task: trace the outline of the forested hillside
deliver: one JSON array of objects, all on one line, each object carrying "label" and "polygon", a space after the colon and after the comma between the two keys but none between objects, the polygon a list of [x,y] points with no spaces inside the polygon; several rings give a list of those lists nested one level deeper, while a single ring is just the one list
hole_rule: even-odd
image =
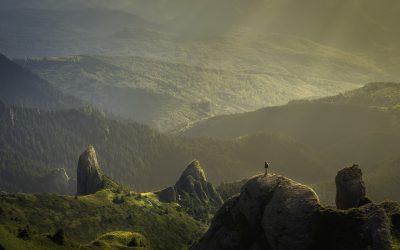
[{"label": "forested hillside", "polygon": [[[355,50],[353,31],[366,22],[364,16],[360,17],[359,8],[367,10],[368,15],[375,15],[370,2],[356,6],[350,3],[347,7],[357,9],[356,20],[346,15],[357,27],[348,27],[349,41],[330,41],[318,36],[330,22],[329,18],[341,14],[339,7],[345,4],[306,0],[305,6],[313,5],[324,14],[311,16],[308,9],[291,0],[279,1],[268,1],[269,5],[263,1],[223,0],[217,2],[203,1],[199,2],[170,0],[162,2],[155,0],[139,3],[135,1],[118,1],[113,4],[95,1],[72,1],[57,3],[43,0],[26,3],[18,1],[10,10],[10,2],[3,0],[4,4],[0,10],[0,49],[10,57],[22,59],[18,62],[66,93],[83,100],[104,111],[132,120],[145,123],[159,130],[173,132],[181,130],[195,122],[217,115],[251,111],[267,106],[282,105],[294,99],[311,98],[332,95],[359,87],[366,82],[395,80],[397,74],[393,67],[397,59],[381,61],[369,53],[372,44],[387,53],[395,49],[395,44],[388,44],[382,39],[375,40],[360,30],[362,37],[368,36],[362,50]],[[389,30],[393,29],[393,23],[386,19],[381,25]],[[197,9],[208,10],[207,18],[196,13]],[[308,33],[299,33],[296,25],[307,27]],[[300,13],[292,13],[286,5],[296,6]],[[374,32],[380,35],[391,35],[379,30],[374,25]],[[248,14],[255,19],[244,18]],[[282,27],[281,23],[286,23],[288,28]],[[376,9],[378,14],[384,10]],[[328,6],[333,8],[330,14]],[[334,27],[339,24],[331,23]]]},{"label": "forested hillside", "polygon": [[[356,163],[360,164],[367,175],[372,174],[370,186],[374,193],[374,197],[388,197],[384,194],[397,199],[397,186],[392,177],[397,175],[394,171],[394,166],[387,170],[388,161],[399,158],[400,152],[400,114],[398,107],[400,100],[398,93],[400,89],[400,84],[392,83],[372,83],[360,89],[344,93],[337,96],[310,101],[296,101],[284,106],[267,108],[248,113],[217,117],[201,122],[183,134],[187,136],[218,138],[234,138],[261,133],[280,133],[309,147],[322,161],[325,166],[331,170],[336,170],[344,166]],[[383,174],[389,172],[393,175]]]},{"label": "forested hillside", "polygon": [[[164,135],[158,133],[146,126],[135,123],[124,123],[106,118],[104,114],[90,108],[53,112],[47,112],[40,110],[1,106],[0,115],[1,120],[0,129],[0,147],[10,160],[1,162],[1,188],[16,191],[24,191],[35,190],[28,186],[35,176],[47,173],[51,169],[64,167],[70,177],[75,178],[77,159],[80,153],[89,144],[94,145],[98,151],[101,164],[107,174],[119,182],[130,186],[137,190],[154,190],[163,188],[174,183],[188,162],[194,159],[198,159],[202,162],[211,182],[217,184],[222,181],[241,179],[245,176],[250,176],[263,169],[263,163],[267,157],[275,160],[276,168],[289,175],[309,182],[318,180],[326,176],[326,170],[319,159],[306,147],[282,136],[264,135],[231,140],[197,139],[187,139]],[[291,171],[296,167],[301,166],[302,171]],[[289,151],[292,157],[284,157]]]},{"label": "forested hillside", "polygon": [[260,41],[266,40],[270,42],[261,44],[262,52],[251,44],[232,36],[230,46],[225,46],[225,41],[200,45],[196,43],[186,43],[181,47],[183,55],[190,55],[190,60],[166,54],[160,59],[148,59],[141,57],[77,56],[22,60],[17,60],[18,63],[28,68],[64,92],[86,101],[101,109],[135,121],[142,122],[164,131],[178,130],[186,127],[196,121],[217,115],[249,111],[267,106],[284,104],[293,99],[331,95],[357,87],[369,79],[380,78],[383,73],[374,64],[346,53],[336,54],[336,50],[318,45],[310,41],[288,36],[260,36]]},{"label": "forested hillside", "polygon": [[0,53],[0,100],[9,105],[16,105],[31,108],[38,108],[47,110],[58,109],[63,109],[77,107],[83,104],[75,98],[65,95],[55,87],[41,78],[11,61]]}]

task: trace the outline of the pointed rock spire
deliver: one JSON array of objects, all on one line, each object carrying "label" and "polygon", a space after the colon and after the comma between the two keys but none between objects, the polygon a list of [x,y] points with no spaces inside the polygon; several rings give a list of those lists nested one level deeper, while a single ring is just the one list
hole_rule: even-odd
[{"label": "pointed rock spire", "polygon": [[212,184],[207,181],[203,168],[198,160],[194,160],[188,165],[174,186],[166,189],[158,193],[160,200],[166,202],[179,202],[181,197],[185,197],[189,196],[203,203],[211,204],[213,206],[218,207],[222,205],[223,201],[221,197]]},{"label": "pointed rock spire", "polygon": [[345,168],[339,171],[335,179],[336,185],[336,205],[338,209],[346,209],[355,208],[365,204],[367,199],[366,196],[366,188],[364,183],[362,179],[362,171],[360,167],[355,163],[353,166]]},{"label": "pointed rock spire", "polygon": [[80,155],[78,163],[77,174],[77,195],[86,195],[95,193],[105,187],[105,183],[103,174],[98,163],[96,152],[93,146],[88,146],[88,148]]},{"label": "pointed rock spire", "polygon": [[207,182],[205,174],[199,161],[197,160],[193,160],[186,168],[182,174],[178,182],[185,179],[189,176],[191,176],[194,180],[202,182]]}]

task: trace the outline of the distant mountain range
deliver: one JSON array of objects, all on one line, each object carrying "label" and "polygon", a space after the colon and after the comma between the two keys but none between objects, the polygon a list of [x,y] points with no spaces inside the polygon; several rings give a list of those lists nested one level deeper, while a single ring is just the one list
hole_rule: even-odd
[{"label": "distant mountain range", "polygon": [[[225,54],[218,58],[218,48],[212,46],[200,52],[193,52],[196,62],[190,63],[174,63],[175,58],[169,62],[159,59],[148,59],[141,57],[80,56],[19,60],[15,61],[36,73],[64,92],[81,99],[101,109],[128,119],[148,124],[162,131],[177,131],[185,128],[194,122],[217,115],[249,111],[267,106],[284,104],[294,99],[331,95],[358,87],[370,78],[378,78],[382,73],[374,65],[345,53],[337,55],[331,48],[326,48],[298,38],[277,35],[273,37],[274,43],[265,44],[263,56],[250,47],[248,51],[241,51],[239,44],[227,50]],[[258,62],[256,67],[251,67],[251,55],[254,55]],[[302,54],[289,50],[296,45]],[[209,65],[204,57],[215,57]],[[307,63],[299,64],[304,59]],[[237,69],[233,65],[240,65]]]},{"label": "distant mountain range", "polygon": [[[392,60],[387,61],[387,56],[393,57],[394,52],[398,53],[400,37],[396,31],[399,20],[398,13],[400,5],[397,1],[385,0],[378,3],[373,0],[341,0],[333,2],[328,0],[306,0],[301,2],[294,0],[272,0],[268,1],[256,0],[224,0],[214,1],[202,0],[198,1],[164,0],[153,0],[147,1],[133,0],[100,1],[90,0],[67,0],[63,1],[37,0],[28,1],[16,0],[1,0],[0,8],[9,12],[8,16],[17,9],[32,9],[50,11],[79,11],[90,9],[99,9],[118,12],[125,12],[126,14],[120,13],[116,16],[136,15],[145,20],[155,23],[162,24],[163,30],[180,34],[184,37],[206,38],[220,36],[242,27],[252,29],[256,33],[279,33],[297,36],[312,40],[319,43],[345,50],[363,54],[368,54],[392,65]],[[107,14],[103,12],[104,20],[110,21]],[[43,12],[39,19],[48,15]],[[35,27],[35,21],[30,25]],[[102,19],[97,19],[103,24]],[[104,26],[99,24],[98,28]],[[135,25],[136,21],[130,24]]]},{"label": "distant mountain range", "polygon": [[341,1],[337,2],[308,0],[300,2],[291,0],[277,1],[242,0],[196,1],[167,0],[135,1],[119,0],[115,2],[70,0],[61,2],[43,0],[27,1],[14,1],[2,0],[0,10],[0,52],[12,58],[19,58],[18,63],[31,70],[67,94],[74,96],[100,109],[126,119],[145,123],[159,130],[173,132],[183,130],[195,122],[217,115],[251,111],[267,106],[282,105],[292,100],[333,95],[362,86],[365,82],[384,81],[395,81],[399,75],[396,65],[400,63],[396,26],[398,3],[390,2],[377,6],[373,1]]}]

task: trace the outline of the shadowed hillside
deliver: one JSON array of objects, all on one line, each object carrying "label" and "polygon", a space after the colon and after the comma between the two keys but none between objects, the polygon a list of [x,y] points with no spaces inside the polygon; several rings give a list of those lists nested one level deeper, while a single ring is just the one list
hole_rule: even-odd
[{"label": "shadowed hillside", "polygon": [[[327,168],[335,170],[341,167],[355,162],[361,165],[367,175],[377,172],[385,173],[384,166],[387,161],[398,158],[399,153],[400,123],[400,114],[398,110],[400,99],[397,93],[400,89],[400,85],[393,83],[374,83],[357,90],[346,92],[337,96],[310,101],[296,101],[284,106],[266,108],[253,112],[235,115],[215,117],[200,123],[185,132],[186,136],[197,136],[217,138],[233,138],[261,133],[281,133],[309,147],[314,152]],[[390,193],[391,198],[398,198],[394,193],[395,183],[389,180],[389,175],[381,175],[382,179],[375,177],[371,187],[377,197],[381,194]],[[389,185],[393,191],[388,191]]]},{"label": "shadowed hillside", "polygon": [[[138,190],[153,190],[162,188],[176,181],[176,177],[182,171],[181,166],[196,158],[202,161],[211,181],[217,184],[221,181],[230,181],[248,176],[262,169],[262,165],[266,155],[285,155],[283,151],[291,152],[291,157],[276,157],[276,166],[284,166],[282,172],[310,181],[318,180],[326,175],[325,168],[314,154],[303,146],[283,137],[270,135],[263,135],[253,138],[249,138],[221,141],[210,139],[186,139],[163,135],[158,133],[146,126],[135,123],[124,123],[108,119],[101,113],[90,108],[79,110],[74,110],[50,112],[13,107],[0,106],[0,115],[2,122],[0,126],[0,147],[10,159],[1,161],[1,188],[11,191],[37,191],[34,178],[43,175],[56,168],[64,168],[71,179],[75,178],[74,165],[80,152],[90,144],[94,145],[100,154],[100,162],[107,174],[119,182],[130,186]],[[303,170],[292,174],[291,167],[300,164]],[[256,147],[256,151],[248,150]]]},{"label": "shadowed hillside", "polygon": [[78,107],[82,104],[76,99],[61,92],[55,87],[46,81],[40,78],[36,75],[16,64],[0,53],[0,100],[9,105],[16,105],[31,108],[38,108],[47,110],[58,109],[64,109]]}]

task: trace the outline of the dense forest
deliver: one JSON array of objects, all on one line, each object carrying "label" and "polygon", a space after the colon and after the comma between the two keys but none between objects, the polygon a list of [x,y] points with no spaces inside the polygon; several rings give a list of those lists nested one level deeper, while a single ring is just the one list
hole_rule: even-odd
[{"label": "dense forest", "polygon": [[[222,181],[230,181],[251,175],[262,170],[264,158],[269,157],[280,163],[275,169],[310,182],[322,179],[326,176],[326,171],[319,160],[304,147],[282,136],[272,135],[262,135],[229,140],[199,139],[188,139],[160,134],[146,126],[134,123],[124,123],[106,118],[104,114],[91,108],[85,108],[81,110],[53,111],[45,111],[12,107],[1,106],[0,115],[2,119],[0,137],[1,148],[13,156],[13,162],[17,161],[17,165],[25,164],[23,159],[29,159],[29,165],[36,166],[19,169],[26,174],[8,173],[15,178],[7,178],[2,174],[2,185],[14,185],[16,190],[29,191],[21,188],[20,183],[27,185],[27,180],[23,177],[35,173],[44,173],[51,168],[65,168],[70,177],[75,177],[78,156],[85,147],[90,144],[94,145],[98,151],[101,164],[107,174],[124,184],[129,185],[138,190],[151,190],[165,187],[173,183],[187,164],[193,159],[199,159],[202,163],[209,176],[210,180],[216,184]],[[299,164],[304,167],[302,171],[290,171],[291,167]],[[2,171],[10,172],[15,170],[8,169],[7,164],[3,164]],[[288,153],[292,154],[290,158],[282,157]],[[310,174],[317,171],[317,175]]]}]

